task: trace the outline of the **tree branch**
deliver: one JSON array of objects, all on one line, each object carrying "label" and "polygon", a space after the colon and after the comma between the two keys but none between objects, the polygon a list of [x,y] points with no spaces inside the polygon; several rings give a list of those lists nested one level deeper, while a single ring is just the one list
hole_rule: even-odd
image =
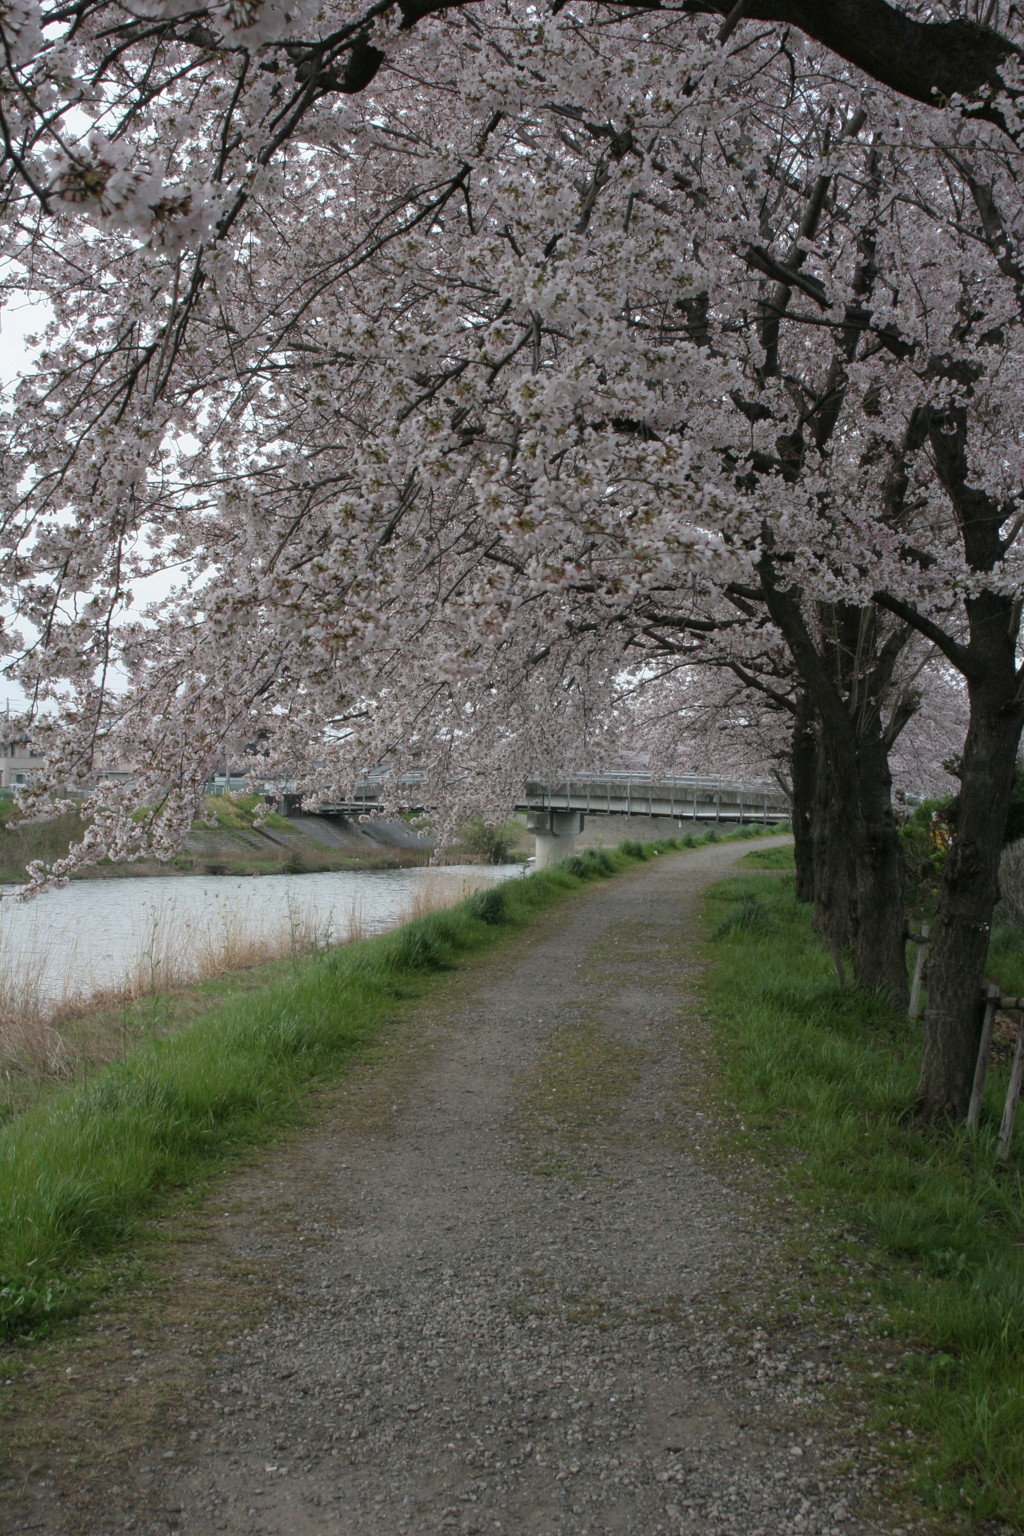
[{"label": "tree branch", "polygon": [[973,671],[969,649],[951,637],[928,617],[919,613],[914,607],[882,591],[873,593],[872,599],[875,603],[903,620],[932,642],[966,678]]}]

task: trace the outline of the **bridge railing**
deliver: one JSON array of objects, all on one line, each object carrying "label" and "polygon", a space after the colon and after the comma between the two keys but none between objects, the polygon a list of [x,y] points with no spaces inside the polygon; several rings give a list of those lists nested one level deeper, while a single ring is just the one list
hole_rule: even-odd
[{"label": "bridge railing", "polygon": [[[514,809],[518,812],[576,812],[584,814],[633,815],[709,821],[774,822],[789,819],[790,801],[776,783],[766,780],[753,780],[741,783],[722,778],[682,775],[660,778],[644,773],[612,771],[553,781],[528,779]],[[349,797],[319,805],[321,814],[371,815],[385,810],[381,792],[382,772],[361,776]],[[415,792],[426,776],[412,771],[398,780],[411,808],[430,809],[422,804],[415,805]],[[299,795],[284,795],[285,810],[298,809]]]},{"label": "bridge railing", "polygon": [[775,784],[765,781],[739,782],[682,775],[658,780],[650,775],[611,773],[557,782],[528,781],[516,811],[644,816],[700,820],[751,822],[775,822],[789,818],[790,800]]}]

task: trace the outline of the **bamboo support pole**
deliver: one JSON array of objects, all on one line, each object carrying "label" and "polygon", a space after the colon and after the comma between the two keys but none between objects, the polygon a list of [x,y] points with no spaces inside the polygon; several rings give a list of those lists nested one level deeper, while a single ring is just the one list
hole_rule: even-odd
[{"label": "bamboo support pole", "polygon": [[922,983],[923,970],[929,947],[930,929],[929,924],[922,924],[920,936],[916,938],[917,946],[917,952],[908,1010],[908,1017],[912,1020],[916,1020],[918,1016]]},{"label": "bamboo support pole", "polygon": [[1000,991],[997,986],[989,985],[985,992],[985,1003],[982,1027],[973,1085],[967,1117],[967,1128],[973,1128],[977,1123],[980,1113],[991,1046],[996,1011],[1000,1001]]},{"label": "bamboo support pole", "polygon": [[1006,1163],[1009,1157],[1017,1105],[1024,1076],[1024,1026],[1022,1026],[1017,1039],[1004,1108],[997,1152],[997,1162]]}]

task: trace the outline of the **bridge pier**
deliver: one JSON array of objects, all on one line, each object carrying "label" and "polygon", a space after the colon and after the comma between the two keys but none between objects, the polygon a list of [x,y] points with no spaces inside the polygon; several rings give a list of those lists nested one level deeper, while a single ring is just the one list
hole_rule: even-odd
[{"label": "bridge pier", "polygon": [[584,817],[581,812],[571,811],[530,810],[527,816],[527,830],[534,833],[536,850],[535,869],[540,870],[563,861],[574,853],[576,836],[583,831]]}]

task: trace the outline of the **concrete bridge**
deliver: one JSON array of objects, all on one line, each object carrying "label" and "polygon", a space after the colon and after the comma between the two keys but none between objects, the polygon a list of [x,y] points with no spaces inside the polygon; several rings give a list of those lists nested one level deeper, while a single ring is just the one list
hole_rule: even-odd
[{"label": "concrete bridge", "polygon": [[674,821],[681,830],[685,824],[773,825],[790,819],[790,799],[775,785],[766,781],[743,784],[694,776],[656,779],[649,775],[612,772],[554,783],[527,780],[524,796],[514,809],[527,815],[527,829],[535,834],[537,870],[571,856],[587,815],[646,817]]},{"label": "concrete bridge", "polygon": [[[789,820],[790,800],[773,782],[765,781],[742,783],[696,776],[661,778],[630,772],[597,772],[575,779],[556,782],[528,780],[514,810],[527,816],[527,829],[534,834],[536,845],[536,868],[541,869],[571,856],[587,816],[643,817],[676,823],[679,830],[688,824],[771,825]],[[320,805],[319,816],[372,817],[384,814],[382,770],[372,770],[358,781],[350,798]],[[399,780],[410,809],[429,809],[417,801],[417,792],[425,777],[412,771]],[[293,815],[300,806],[300,797],[284,795],[284,813]]]}]

